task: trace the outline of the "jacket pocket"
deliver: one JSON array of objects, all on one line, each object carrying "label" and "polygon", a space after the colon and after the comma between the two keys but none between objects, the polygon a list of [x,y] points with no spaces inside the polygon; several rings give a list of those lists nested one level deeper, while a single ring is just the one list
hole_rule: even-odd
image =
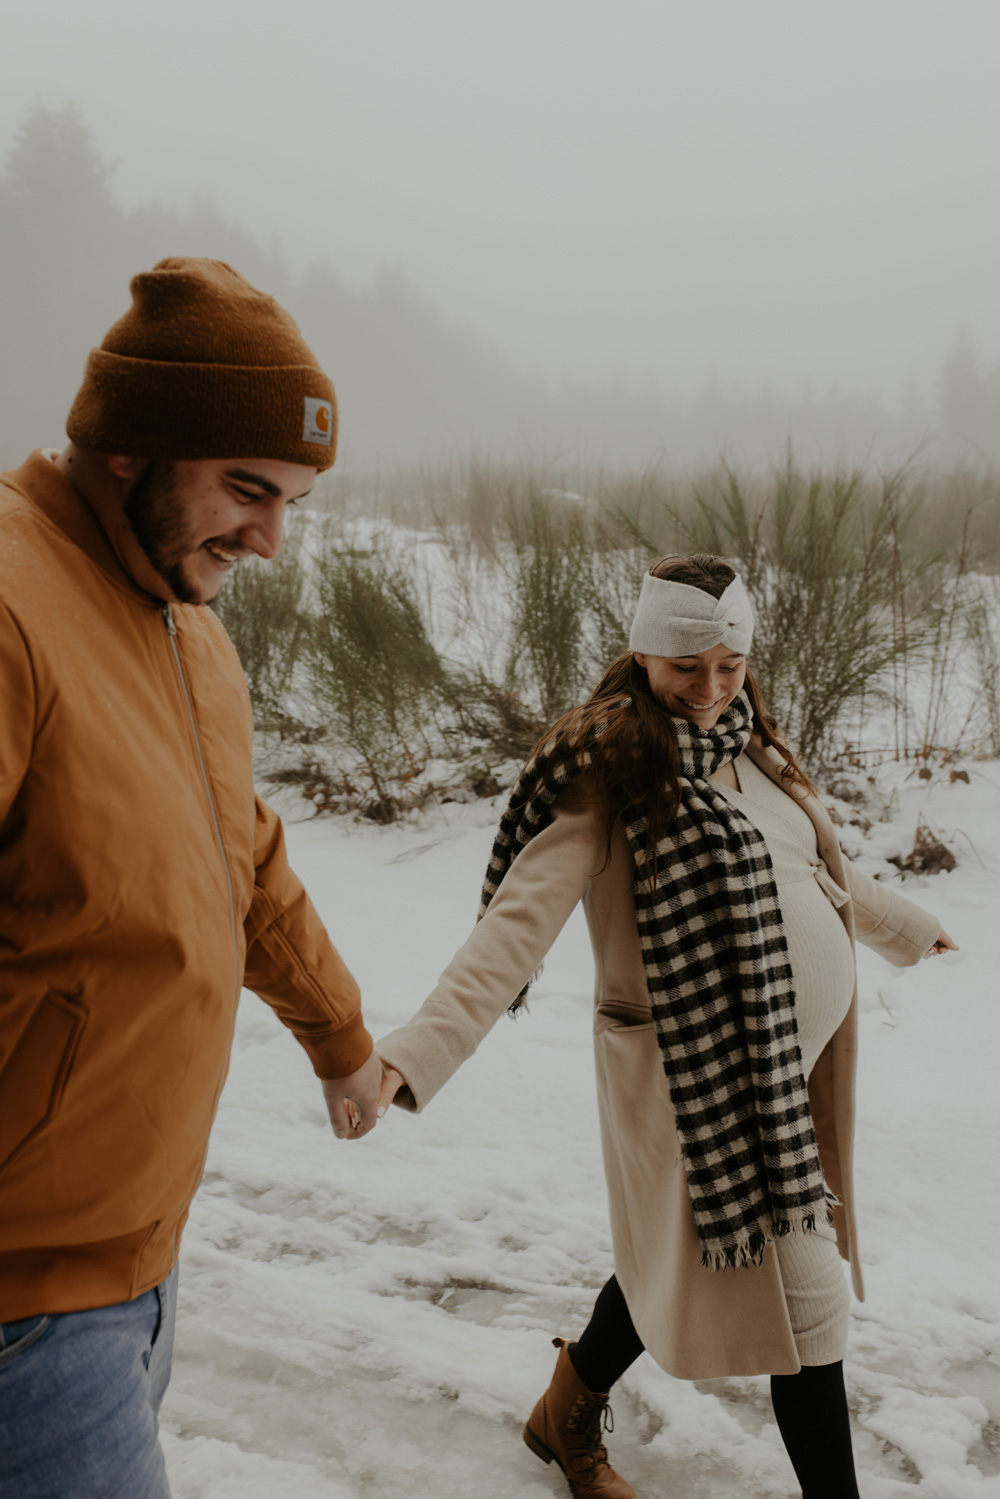
[{"label": "jacket pocket", "polygon": [[10,1166],[18,1155],[53,1119],[59,1107],[87,1015],[86,1009],[78,999],[52,991],[41,1000],[0,1075],[0,1175]]},{"label": "jacket pocket", "polygon": [[598,1011],[595,1020],[595,1035],[644,1033],[655,1032],[655,1022],[649,1016],[649,1012],[636,1009],[634,1019],[619,1008],[612,1011]]}]

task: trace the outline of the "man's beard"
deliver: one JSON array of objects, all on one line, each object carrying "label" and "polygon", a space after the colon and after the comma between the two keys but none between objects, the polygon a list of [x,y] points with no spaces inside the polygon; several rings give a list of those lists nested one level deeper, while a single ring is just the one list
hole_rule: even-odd
[{"label": "man's beard", "polygon": [[175,598],[183,603],[200,604],[205,602],[187,579],[183,563],[199,549],[197,538],[184,513],[182,502],[176,490],[173,466],[169,461],[159,460],[152,462],[130,489],[123,503],[123,509],[134,535],[147,559],[155,570],[168,584]]}]

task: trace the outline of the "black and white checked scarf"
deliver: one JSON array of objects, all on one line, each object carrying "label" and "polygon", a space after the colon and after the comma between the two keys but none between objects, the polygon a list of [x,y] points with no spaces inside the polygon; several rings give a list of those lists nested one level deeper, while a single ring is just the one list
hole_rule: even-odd
[{"label": "black and white checked scarf", "polygon": [[[774,1236],[815,1229],[817,1216],[827,1221],[835,1201],[824,1185],[797,1038],[793,979],[770,856],[761,833],[707,778],[743,751],[753,730],[750,705],[742,693],[709,731],[674,718],[681,763],[681,800],[674,825],[659,845],[657,877],[651,890],[646,867],[646,824],[631,808],[622,815],[634,862],[637,923],[651,1007],[673,1105],[703,1262],[710,1270],[758,1264]],[[584,746],[571,750],[552,738],[521,772],[499,826],[484,885],[480,915],[484,913],[516,854],[550,821],[556,795],[589,766],[600,752],[600,727]]]}]

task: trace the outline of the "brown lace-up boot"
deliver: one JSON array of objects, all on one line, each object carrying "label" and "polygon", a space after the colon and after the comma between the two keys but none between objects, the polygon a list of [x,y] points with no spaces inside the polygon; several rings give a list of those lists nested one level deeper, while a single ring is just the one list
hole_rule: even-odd
[{"label": "brown lace-up boot", "polygon": [[613,1430],[608,1394],[591,1392],[580,1380],[570,1358],[566,1341],[557,1337],[553,1342],[560,1350],[550,1386],[537,1403],[524,1429],[524,1439],[529,1448],[546,1463],[556,1460],[566,1476],[571,1492],[580,1499],[636,1499],[633,1488],[610,1467],[602,1437],[602,1427]]}]

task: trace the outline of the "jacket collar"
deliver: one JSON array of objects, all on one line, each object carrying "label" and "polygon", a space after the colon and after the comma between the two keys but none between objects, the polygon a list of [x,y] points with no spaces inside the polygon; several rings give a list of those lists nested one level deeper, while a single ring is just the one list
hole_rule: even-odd
[{"label": "jacket collar", "polygon": [[82,493],[43,451],[35,452],[18,468],[0,476],[2,482],[20,494],[106,574],[110,582],[148,607],[160,608],[160,603],[137,584],[123,567],[102,526]]}]

